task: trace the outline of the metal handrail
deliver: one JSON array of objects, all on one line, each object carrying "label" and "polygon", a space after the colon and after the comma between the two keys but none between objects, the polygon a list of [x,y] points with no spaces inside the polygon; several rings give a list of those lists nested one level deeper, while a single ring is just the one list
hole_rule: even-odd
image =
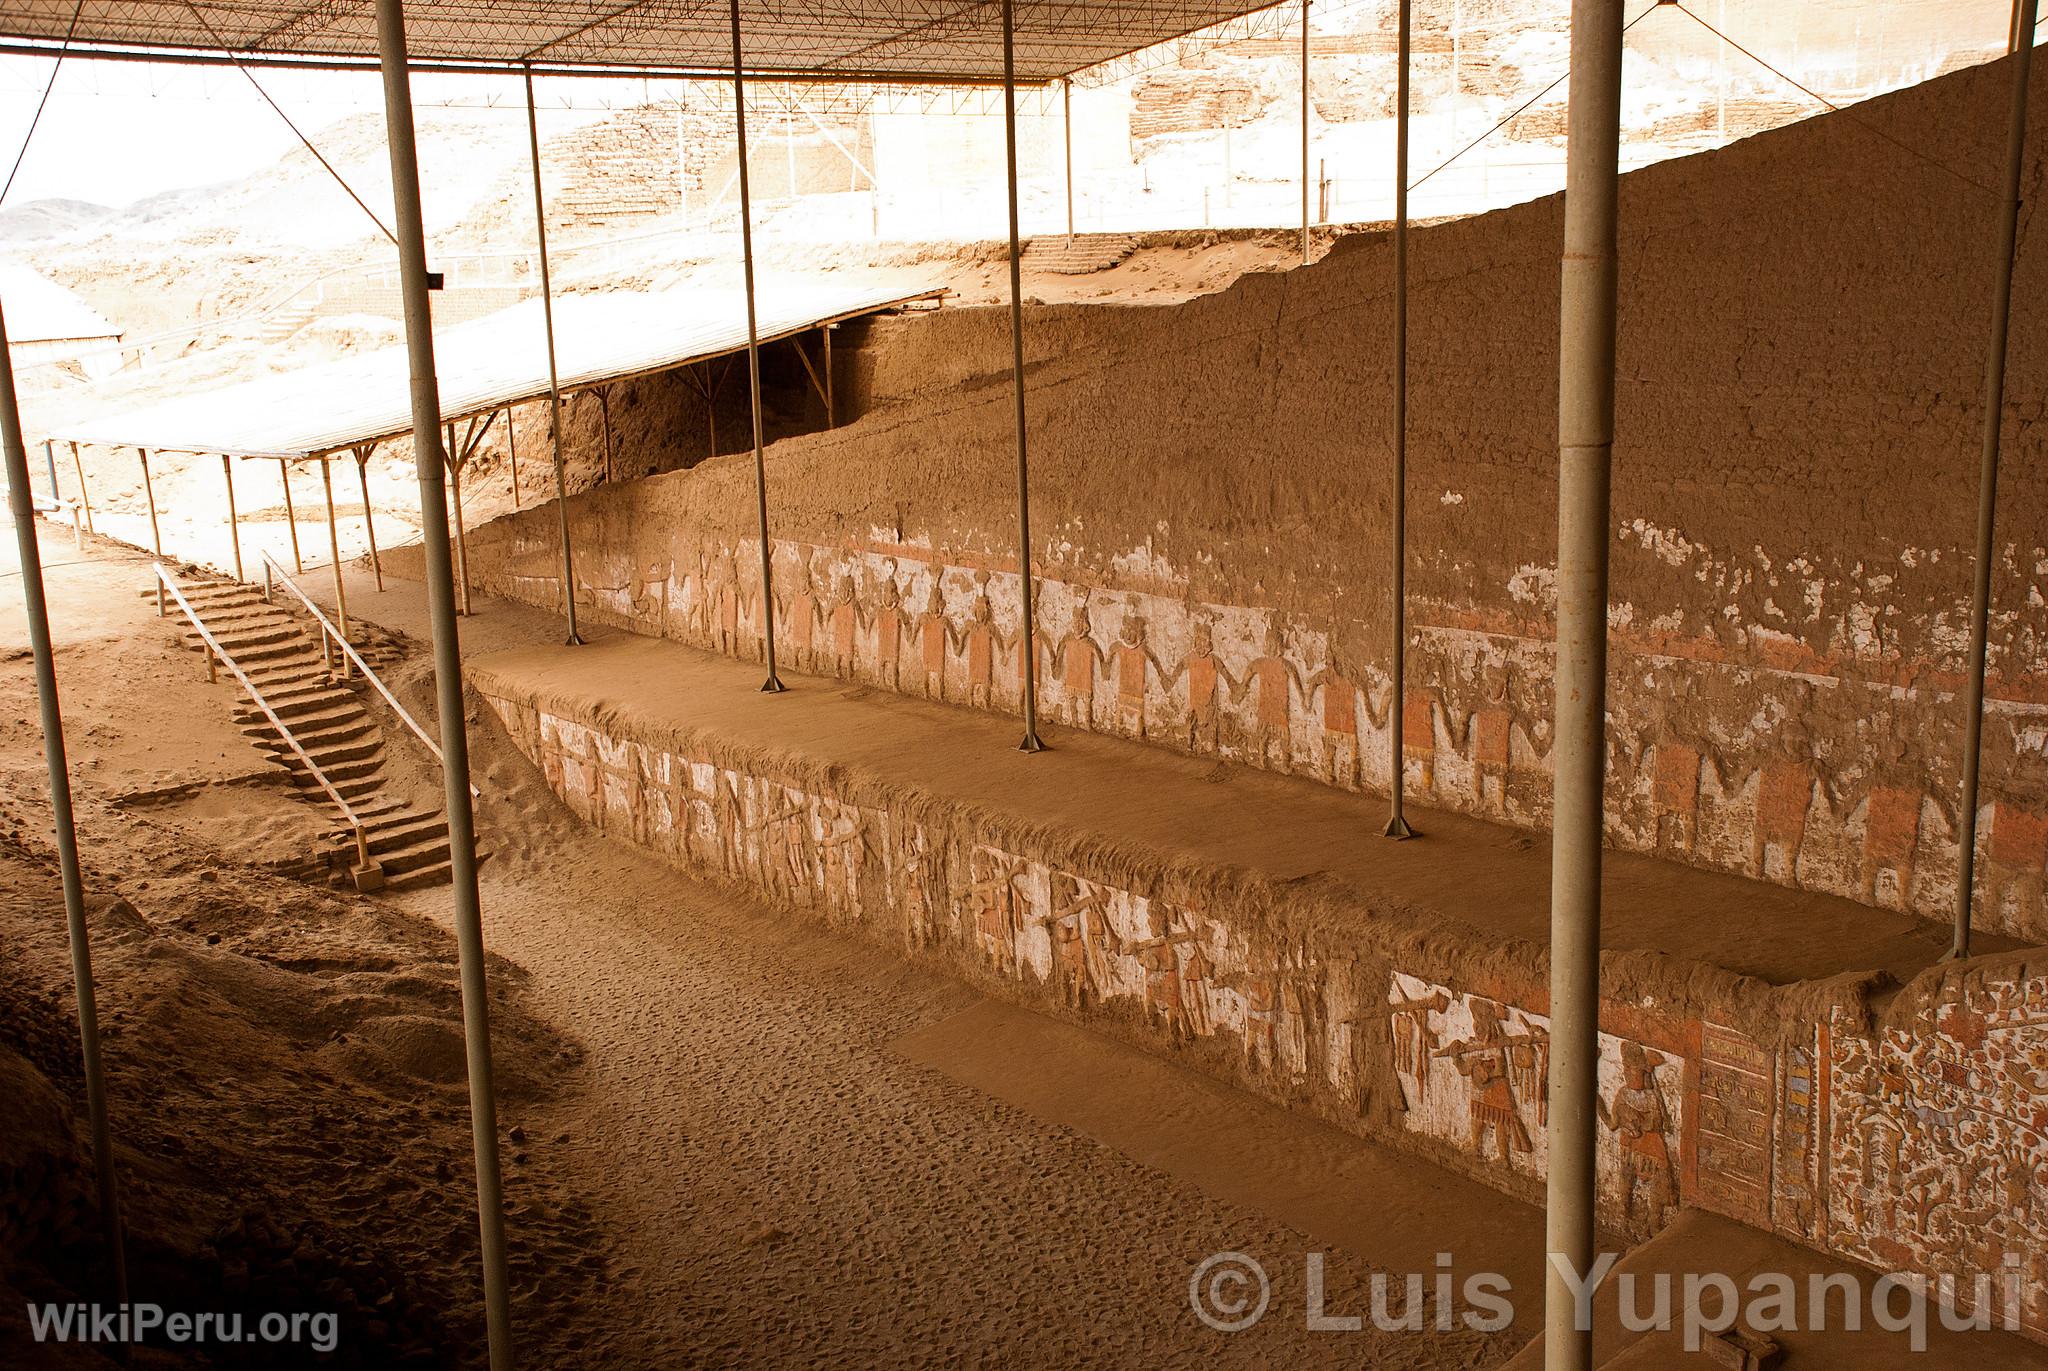
[{"label": "metal handrail", "polygon": [[[322,632],[323,657],[326,653],[327,638],[331,637],[348,659],[379,693],[443,768],[446,763],[440,748],[341,632],[283,569],[266,548],[260,553],[264,564],[265,599],[270,600],[273,575],[285,585],[318,623]],[[470,788],[472,796],[480,796],[480,790],[474,784]]]},{"label": "metal handrail", "polygon": [[161,586],[179,606],[213,655],[229,669],[278,734],[304,764],[352,829],[361,868],[372,870],[379,866],[371,859],[362,820],[306,751],[245,672],[214,636],[161,563],[153,563],[153,570]]},{"label": "metal handrail", "polygon": [[[276,574],[276,579],[285,582],[285,587],[299,597],[299,602],[319,626],[319,650],[324,657],[328,648],[328,636],[332,638],[365,679],[376,687],[378,692],[411,730],[413,738],[418,738],[442,768],[446,768],[446,764],[440,755],[440,744],[436,744],[408,709],[399,703],[383,679],[362,656],[334,624],[307,595],[276,561],[270,554],[270,549],[262,549],[264,564],[262,571],[262,598],[270,599],[270,574]],[[472,784],[468,791],[473,795],[484,795]]]}]

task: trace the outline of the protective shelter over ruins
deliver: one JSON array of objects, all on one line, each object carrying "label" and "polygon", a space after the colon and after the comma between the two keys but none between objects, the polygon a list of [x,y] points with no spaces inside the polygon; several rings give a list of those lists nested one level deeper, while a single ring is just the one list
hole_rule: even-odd
[{"label": "protective shelter over ruins", "polygon": [[[523,71],[532,74],[721,73],[733,80],[761,560],[758,599],[765,693],[778,693],[768,470],[763,457],[758,345],[779,326],[755,286],[746,167],[747,78],[1004,85],[1010,227],[1010,334],[1016,442],[1018,627],[1024,753],[1044,750],[1036,728],[1034,576],[1019,246],[1015,88],[1068,78],[1087,67],[1251,11],[1227,4],[886,0],[845,8],[729,0],[727,7],[384,0],[314,5],[114,3],[86,9],[58,0],[32,0],[0,20],[0,52],[75,51],[142,59],[367,70],[373,53],[384,79],[408,340],[410,407],[398,410],[394,367],[349,424],[415,435],[423,526],[447,526],[444,470],[459,472],[462,453],[442,450],[443,426],[506,401],[505,386],[466,389],[459,345],[433,335],[409,71]],[[1411,1048],[1494,1062],[1510,1077],[1540,1058],[1548,1069],[1541,1095],[1551,1258],[1548,1366],[1576,1371],[1591,1364],[1591,1331],[1575,1326],[1560,1271],[1593,1265],[1598,1127],[1609,1111],[1600,1083],[1603,776],[1612,737],[1606,709],[1617,300],[1617,155],[1624,17],[1619,0],[1574,0],[1568,186],[1564,203],[1558,385],[1559,491],[1549,984],[1542,1035],[1469,1008],[1470,1034],[1450,1047],[1425,1042],[1430,1019],[1453,1001],[1449,986],[1400,982],[1394,1012],[1417,1017]],[[427,536],[422,557],[433,626],[468,1050],[492,1366],[512,1366],[512,1342],[465,726],[464,675],[455,636],[457,540]],[[1987,372],[1984,477],[1973,616],[1956,955],[1968,957],[1987,593],[2005,346],[2031,44],[2016,43],[2014,119]],[[1393,692],[1390,840],[1413,836],[1401,816],[1405,544],[1408,0],[1400,0],[1392,330],[1390,626]],[[74,948],[85,942],[52,660],[46,623],[35,641]],[[44,619],[19,422],[8,374],[0,404],[33,624]],[[349,442],[346,423],[292,434],[208,439],[211,449],[271,457],[319,455]],[[97,1078],[89,967],[80,952],[79,992],[96,1155],[112,1216],[111,1149]],[[543,237],[541,310],[550,397],[579,381],[559,367]],[[1534,1139],[1484,1096],[1475,1098],[1502,1154],[1533,1151]],[[1258,982],[1247,988],[1245,1013],[1269,1025],[1288,989]],[[1623,1112],[1638,1143],[1660,1147],[1665,1123],[1639,1101]],[[81,430],[101,442],[142,443],[145,432],[108,423]],[[1645,1055],[1621,1060],[1638,1096],[1657,1068]],[[567,502],[558,487],[565,586],[571,587]],[[2034,32],[2035,0],[2019,0],[2013,32]],[[530,367],[504,383],[539,398],[538,372]],[[805,329],[834,316],[812,303],[791,327]],[[1173,973],[1172,931],[1161,928],[1162,972]],[[1280,692],[1286,668],[1276,647],[1268,660]],[[166,434],[193,415],[156,416]],[[570,590],[568,643],[580,646]],[[169,442],[196,446],[198,428]],[[1304,146],[1304,258],[1308,191]]]}]

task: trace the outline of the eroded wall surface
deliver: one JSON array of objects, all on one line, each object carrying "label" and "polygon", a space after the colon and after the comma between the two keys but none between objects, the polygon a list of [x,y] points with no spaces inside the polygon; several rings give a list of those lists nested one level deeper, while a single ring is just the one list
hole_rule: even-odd
[{"label": "eroded wall surface", "polygon": [[[1937,918],[1951,907],[1982,360],[2005,67],[1963,73],[1624,180],[1610,692],[1609,829],[1617,845]],[[1313,268],[1245,278],[1230,290],[1175,307],[1032,309],[1027,319],[1039,680],[1050,719],[1347,786],[1383,790],[1393,728],[1400,728],[1415,799],[1535,828],[1549,821],[1559,202],[1549,200],[1416,232],[1412,252],[1408,698],[1400,719],[1388,718],[1388,243],[1351,237]],[[944,312],[876,327],[869,345],[896,401],[842,430],[778,443],[769,462],[776,618],[785,662],[976,708],[1017,709],[1022,651],[1005,313]],[[2023,229],[2008,387],[1980,836],[1980,926],[2048,935],[2041,874],[2048,845],[2048,503],[2037,475],[2048,370],[2048,250]],[[756,658],[762,622],[751,462],[727,460],[576,498],[577,596],[587,617]],[[480,587],[548,607],[562,603],[553,511],[539,509],[474,530],[468,554]],[[2044,69],[2027,176],[2036,185],[2048,139],[2048,69]]]},{"label": "eroded wall surface", "polygon": [[[1420,1153],[1524,1198],[1537,1198],[1545,1177],[1549,1047],[1544,968],[1533,951],[1490,947],[1415,910],[1403,918],[1364,918],[1364,893],[1199,866],[1037,825],[795,757],[730,746],[704,734],[631,736],[598,722],[603,703],[553,701],[484,669],[476,682],[508,732],[571,809],[598,829],[1045,1010],[1076,1016],[1341,1126]],[[2048,969],[2013,958],[1927,972],[1880,1015],[1856,985],[1780,990],[1651,954],[1608,954],[1603,967],[1597,1196],[1605,1225],[1633,1237],[1657,1230],[1681,1205],[1696,1204],[1890,1271],[1952,1278],[1954,1304],[1990,1299],[2005,1324],[2048,1338]]]}]

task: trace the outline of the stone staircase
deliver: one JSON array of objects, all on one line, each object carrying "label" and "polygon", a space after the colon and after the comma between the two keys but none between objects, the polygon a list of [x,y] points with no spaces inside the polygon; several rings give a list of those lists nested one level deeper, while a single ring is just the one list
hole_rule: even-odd
[{"label": "stone staircase", "polygon": [[[230,582],[190,581],[179,587],[217,641],[249,678],[315,764],[361,820],[370,854],[383,870],[386,890],[439,884],[451,879],[450,846],[445,816],[437,810],[425,811],[385,793],[383,731],[356,691],[343,684],[322,657],[318,626],[308,625],[253,587]],[[234,718],[251,742],[283,764],[308,802],[331,809],[332,799],[238,684]],[[357,858],[351,829],[338,822],[324,864],[330,884],[346,883]],[[186,646],[204,652],[204,642],[174,603],[169,608]],[[393,653],[364,653],[373,666]]]},{"label": "stone staircase", "polygon": [[1034,237],[1027,246],[1022,261],[1027,268],[1061,274],[1086,274],[1109,269],[1120,264],[1137,249],[1136,235],[1100,234],[1078,234],[1071,241],[1063,234]]}]

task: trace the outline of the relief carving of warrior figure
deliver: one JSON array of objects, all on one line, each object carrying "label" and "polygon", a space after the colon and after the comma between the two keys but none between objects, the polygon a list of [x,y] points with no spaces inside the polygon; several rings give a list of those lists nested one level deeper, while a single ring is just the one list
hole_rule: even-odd
[{"label": "relief carving of warrior figure", "polygon": [[1487,1135],[1491,1133],[1497,1158],[1504,1165],[1511,1163],[1513,1154],[1533,1152],[1533,1140],[1522,1118],[1516,1080],[1526,1074],[1526,1064],[1514,1059],[1524,1049],[1547,1048],[1548,1033],[1505,1027],[1498,1004],[1476,997],[1469,999],[1474,1035],[1437,1051],[1435,1057],[1451,1061],[1468,1083],[1469,1144],[1474,1153],[1484,1157]]},{"label": "relief carving of warrior figure", "polygon": [[1624,1213],[1647,1224],[1653,1231],[1661,1228],[1677,1207],[1677,1182],[1666,1134],[1672,1122],[1655,1078],[1656,1070],[1667,1062],[1664,1056],[1625,1039],[1621,1045],[1624,1079],[1612,1102],[1597,1095],[1595,1102],[1600,1122],[1614,1133],[1621,1149],[1624,1178]]}]

